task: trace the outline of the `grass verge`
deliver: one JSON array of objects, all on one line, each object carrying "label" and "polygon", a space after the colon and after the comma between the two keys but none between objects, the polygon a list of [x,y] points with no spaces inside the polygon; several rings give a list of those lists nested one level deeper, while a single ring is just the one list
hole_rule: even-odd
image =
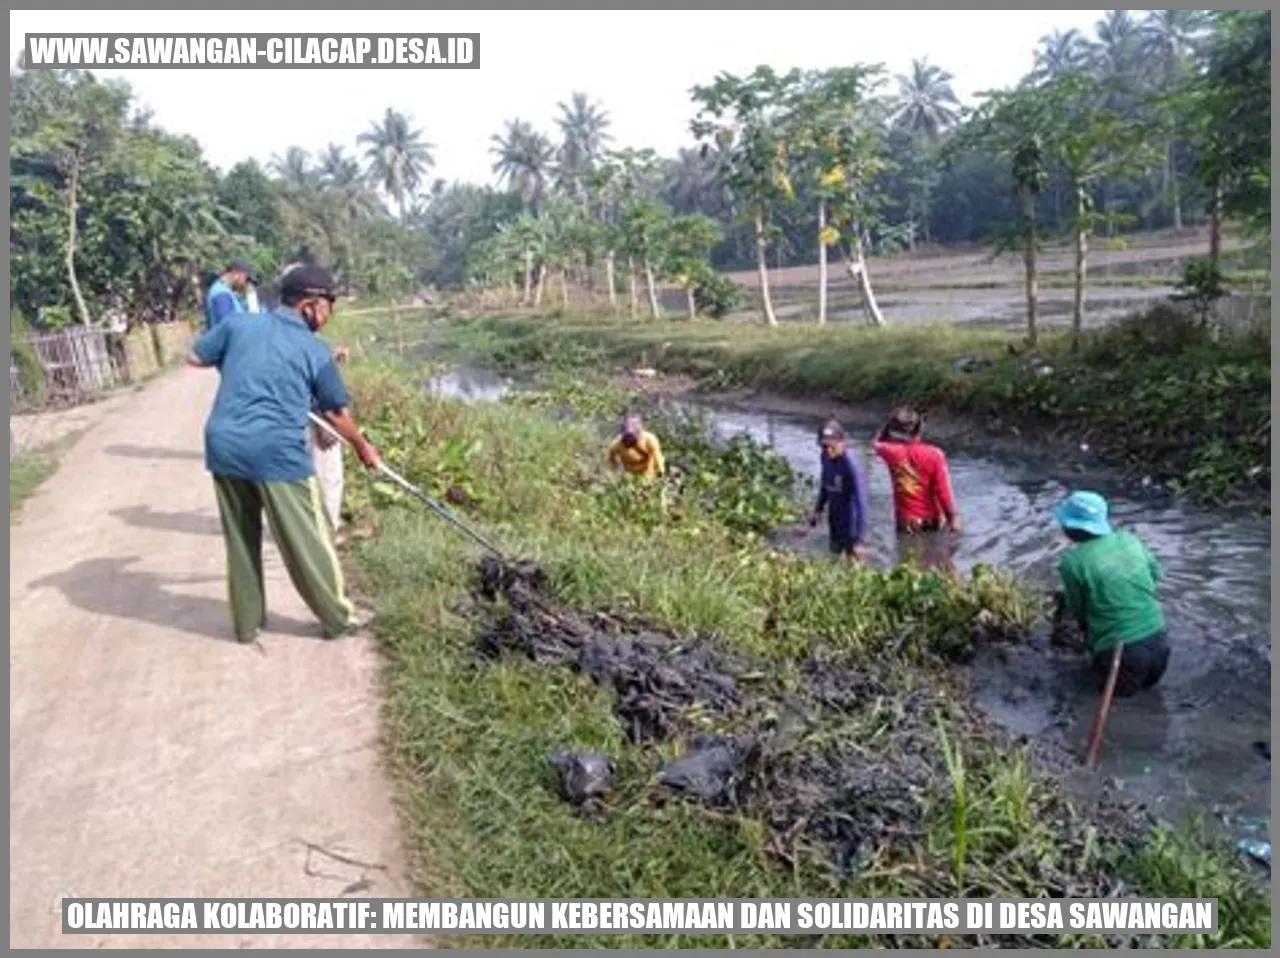
[{"label": "grass verge", "polygon": [[[1129,812],[1114,804],[1089,812],[1072,804],[1054,776],[1052,761],[1006,741],[969,708],[946,666],[977,642],[1017,640],[1039,611],[1017,583],[991,569],[960,581],[906,567],[890,572],[792,558],[772,551],[751,526],[724,522],[715,494],[655,505],[646,491],[600,476],[601,436],[579,424],[557,422],[526,402],[467,407],[422,396],[385,367],[356,362],[350,381],[362,419],[390,461],[435,494],[452,499],[510,549],[546,570],[549,594],[589,630],[605,629],[593,610],[606,610],[612,639],[632,649],[658,635],[677,644],[664,666],[690,678],[723,677],[714,663],[731,657],[740,663],[729,704],[697,694],[662,698],[664,732],[637,736],[623,718],[636,699],[585,669],[529,652],[565,639],[510,599],[481,596],[471,551],[456,533],[381,486],[353,483],[351,505],[372,537],[356,541],[357,584],[377,601],[379,635],[389,657],[389,727],[410,798],[423,894],[486,897],[851,897],[1036,896],[1187,889],[1232,900],[1215,940],[1179,943],[1270,945],[1269,902],[1214,853],[1197,844],[1140,836]],[[745,735],[767,746],[727,800],[662,797],[656,781],[663,766],[696,750],[701,735]],[[558,796],[548,756],[555,749],[603,751],[614,759],[616,788],[594,815],[576,810]],[[484,944],[542,947],[819,944],[815,938],[614,936],[546,937],[485,938]],[[939,945],[939,938],[828,936],[823,946]],[[1042,934],[1022,944],[1099,945],[1106,941]],[[697,465],[716,453],[689,438],[684,456]],[[506,636],[503,654],[478,655],[481,638]]]},{"label": "grass verge", "polygon": [[10,509],[11,519],[19,508],[57,469],[63,454],[73,445],[79,434],[62,437],[55,442],[21,453],[10,461]]},{"label": "grass verge", "polygon": [[1060,334],[1048,334],[1033,353],[1008,333],[953,326],[869,329],[848,326],[767,328],[710,322],[626,321],[600,316],[485,316],[456,319],[446,327],[445,344],[466,358],[511,370],[553,366],[599,369],[604,364],[650,365],[665,372],[693,375],[706,390],[746,387],[772,390],[794,397],[850,403],[908,404],[965,415],[997,432],[1016,427],[1020,432],[1087,443],[1105,460],[1203,500],[1220,503],[1243,500],[1269,511],[1270,469],[1270,339],[1268,329],[1215,339],[1170,308],[1160,307],[1115,326],[1088,333],[1079,352]]}]

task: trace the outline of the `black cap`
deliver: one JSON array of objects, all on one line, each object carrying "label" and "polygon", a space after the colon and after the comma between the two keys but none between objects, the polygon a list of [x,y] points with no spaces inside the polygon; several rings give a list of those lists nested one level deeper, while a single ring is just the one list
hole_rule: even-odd
[{"label": "black cap", "polygon": [[819,443],[834,440],[842,440],[846,439],[846,434],[841,424],[837,421],[833,419],[824,423],[819,431]]},{"label": "black cap", "polygon": [[227,267],[226,272],[230,272],[237,271],[245,273],[251,283],[258,284],[259,279],[252,265],[246,259],[238,258],[231,261]]},{"label": "black cap", "polygon": [[289,270],[280,278],[280,291],[281,299],[287,301],[295,301],[314,296],[321,296],[332,300],[336,298],[334,281],[328,271],[316,265],[303,265]]},{"label": "black cap", "polygon": [[899,407],[893,411],[888,424],[888,428],[891,433],[907,438],[912,438],[921,431],[923,424],[923,419],[918,412],[909,407]]}]

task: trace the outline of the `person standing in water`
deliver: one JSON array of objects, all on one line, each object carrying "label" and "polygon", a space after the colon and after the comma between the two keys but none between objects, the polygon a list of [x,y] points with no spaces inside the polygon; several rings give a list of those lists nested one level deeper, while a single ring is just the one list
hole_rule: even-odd
[{"label": "person standing in water", "polygon": [[639,414],[629,413],[624,416],[620,434],[610,445],[607,452],[607,463],[611,469],[633,476],[654,479],[663,477],[667,471],[660,443],[656,436],[646,430]]},{"label": "person standing in water", "polygon": [[1054,517],[1072,545],[1061,559],[1058,570],[1062,585],[1055,614],[1055,633],[1068,615],[1079,624],[1091,657],[1092,669],[1102,683],[1106,682],[1117,643],[1123,646],[1115,694],[1123,698],[1157,685],[1165,672],[1170,654],[1164,614],[1156,590],[1162,575],[1160,565],[1141,540],[1131,532],[1114,530],[1109,521],[1107,500],[1096,493],[1078,490],[1054,508]]},{"label": "person standing in water", "polygon": [[816,526],[824,511],[828,517],[830,550],[858,562],[864,560],[868,510],[867,483],[865,473],[852,451],[848,447],[846,434],[840,423],[833,419],[823,424],[818,439],[822,453],[819,497],[808,522],[811,528]]},{"label": "person standing in water", "polygon": [[892,485],[896,530],[898,535],[900,559],[918,558],[922,565],[955,573],[951,555],[954,545],[936,534],[949,530],[959,534],[964,526],[955,504],[945,453],[938,446],[922,441],[923,417],[911,407],[899,407],[873,440],[873,450],[888,468]]}]

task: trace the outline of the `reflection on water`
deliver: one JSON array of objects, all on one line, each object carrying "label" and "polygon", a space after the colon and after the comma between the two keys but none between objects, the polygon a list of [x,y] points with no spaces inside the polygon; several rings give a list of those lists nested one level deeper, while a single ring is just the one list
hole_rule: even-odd
[{"label": "reflection on water", "polygon": [[[1270,526],[1262,519],[1229,517],[1172,500],[1133,501],[1107,480],[1065,473],[1047,462],[985,455],[980,451],[955,448],[948,450],[952,484],[966,530],[954,544],[954,562],[964,573],[980,562],[1004,566],[1047,588],[1054,582],[1056,561],[1066,544],[1051,520],[1052,507],[1074,487],[1090,487],[1111,498],[1115,522],[1141,536],[1160,560],[1166,577],[1161,589],[1174,650],[1165,679],[1155,690],[1115,702],[1098,767],[1161,813],[1178,819],[1189,810],[1222,807],[1237,815],[1270,816],[1270,766],[1253,748],[1254,741],[1270,741]],[[1025,736],[1060,734],[1083,745],[1099,693],[1082,657],[1051,650],[1041,637],[1027,647],[983,655],[971,670],[979,702],[995,718]],[[744,432],[774,448],[806,476],[816,477],[820,466],[814,431],[819,421],[739,410],[707,409],[715,430],[723,436]],[[870,561],[883,566],[897,560],[891,490],[886,468],[870,454],[870,437],[879,423],[845,422],[870,479]],[[481,401],[496,400],[509,387],[498,378],[473,371],[455,372],[432,379],[431,388],[442,395]],[[825,535],[819,530],[806,538],[805,547],[826,553]]]}]

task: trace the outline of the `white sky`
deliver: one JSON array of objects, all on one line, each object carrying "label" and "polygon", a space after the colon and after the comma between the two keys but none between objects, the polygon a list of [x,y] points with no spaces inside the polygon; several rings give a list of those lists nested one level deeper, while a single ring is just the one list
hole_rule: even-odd
[{"label": "white sky", "polygon": [[480,32],[480,70],[260,70],[246,69],[98,71],[127,79],[163,128],[196,137],[212,163],[224,170],[250,155],[264,162],[294,144],[314,152],[332,140],[354,152],[355,138],[390,106],[410,114],[434,148],[436,166],[430,178],[492,183],[490,139],[511,118],[520,116],[554,138],[557,104],[579,90],[602,102],[611,115],[615,147],[652,147],[665,156],[690,143],[690,86],[710,81],[718,71],[745,73],[764,62],[782,71],[879,62],[892,74],[905,71],[913,58],[924,57],[954,74],[953,87],[963,102],[982,90],[1012,85],[1030,70],[1037,39],[1055,29],[1077,28],[1090,37],[1104,11],[850,11],[830,12],[474,11],[370,11],[308,12],[302,24],[296,11],[11,11],[11,63],[23,47],[25,33],[94,33],[355,33]]}]

